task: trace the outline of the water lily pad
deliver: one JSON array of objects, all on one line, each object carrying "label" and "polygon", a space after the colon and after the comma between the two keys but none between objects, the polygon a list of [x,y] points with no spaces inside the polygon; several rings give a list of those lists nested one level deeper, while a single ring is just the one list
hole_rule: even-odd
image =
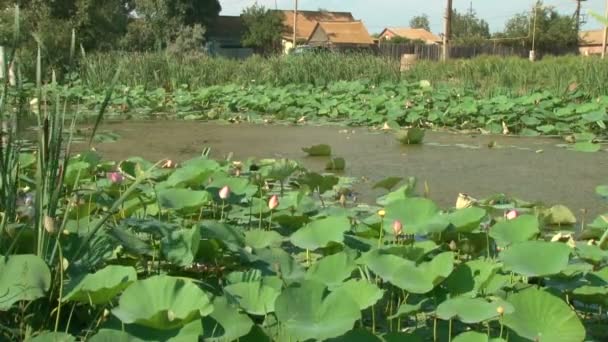
[{"label": "water lily pad", "polygon": [[51,274],[49,269],[45,262],[40,258],[34,255],[12,255],[9,257],[0,257],[0,297],[0,311],[5,311],[11,308],[13,304],[19,301],[31,301],[45,296],[50,287],[51,281]]},{"label": "water lily pad", "polygon": [[571,249],[566,244],[540,241],[528,241],[516,244],[501,252],[500,257],[504,264],[504,268],[524,276],[535,277],[547,276],[559,273],[568,266]]},{"label": "water lily pad", "polygon": [[196,228],[192,228],[190,229],[179,229],[171,231],[161,240],[161,250],[169,262],[182,267],[187,266],[192,264],[199,249],[201,238],[200,229]]},{"label": "water lily pad", "polygon": [[257,281],[245,282],[231,284],[224,287],[227,298],[236,303],[249,314],[262,316],[275,311],[275,301],[280,293],[280,288],[278,289],[269,284],[265,284],[261,279]]},{"label": "water lily pad", "polygon": [[162,275],[135,282],[124,291],[119,300],[119,305],[111,312],[125,324],[133,323],[151,328],[165,330],[176,329],[209,314],[214,310],[207,295],[197,286],[193,283],[180,278],[176,278]]},{"label": "water lily pad", "polygon": [[487,333],[482,333],[474,331],[469,331],[460,334],[452,339],[453,342],[503,342],[506,340],[499,338],[490,338]]},{"label": "water lily pad", "polygon": [[534,216],[530,215],[523,215],[515,219],[511,220],[500,221],[490,228],[489,235],[501,246],[507,246],[512,244],[530,240],[540,232],[538,219]]},{"label": "water lily pad", "polygon": [[394,315],[387,317],[390,319],[394,319],[400,317],[402,317],[414,314],[420,311],[425,303],[431,300],[427,298],[422,300],[416,304],[410,304],[406,302],[400,305],[399,309],[397,311]]},{"label": "water lily pad", "polygon": [[340,285],[346,279],[350,277],[355,267],[354,262],[348,254],[344,252],[341,252],[336,254],[324,257],[319,261],[315,263],[308,269],[307,276],[308,279],[312,279],[322,283],[331,288]]},{"label": "water lily pad", "polygon": [[300,284],[294,284],[283,291],[276,301],[276,316],[288,334],[299,340],[307,340],[312,339],[321,340],[338,337],[353,329],[355,322],[361,318],[360,308],[356,301],[349,296],[345,296],[340,293],[331,292],[325,296],[326,290],[324,285],[315,281],[305,281]]},{"label": "water lily pad", "polygon": [[406,130],[401,130],[395,133],[396,139],[403,144],[409,145],[418,144],[422,144],[425,134],[425,130],[418,128],[411,128]]},{"label": "water lily pad", "polygon": [[345,170],[346,166],[346,163],[344,158],[338,157],[340,158],[334,158],[329,161],[326,165],[325,169],[331,171],[341,171]]},{"label": "water lily pad", "polygon": [[383,297],[385,290],[380,289],[377,285],[367,281],[359,279],[351,279],[337,287],[332,292],[336,293],[342,296],[349,296],[356,301],[359,306],[360,310],[364,310],[378,302]]},{"label": "water lily pad", "polygon": [[359,328],[359,329],[352,330],[343,335],[339,337],[327,340],[327,342],[384,342],[381,338],[375,335],[370,331],[363,329]]},{"label": "water lily pad", "polygon": [[596,187],[596,193],[601,197],[605,199],[608,199],[608,185],[602,185],[604,186],[600,186]]},{"label": "water lily pad", "polygon": [[308,154],[310,156],[330,156],[331,154],[331,148],[329,145],[325,144],[320,144],[318,145],[314,145],[310,147],[306,148],[302,148],[302,150]]},{"label": "water lily pad", "polygon": [[113,265],[109,265],[95,273],[86,275],[79,279],[73,279],[70,284],[72,286],[71,290],[66,289],[67,295],[61,300],[66,301],[75,301],[83,303],[89,303],[93,305],[104,304],[110,301],[132,283],[137,280],[136,270],[132,267]]},{"label": "water lily pad", "polygon": [[601,150],[601,145],[596,143],[590,142],[578,142],[573,145],[572,145],[571,149],[578,152],[582,152],[593,153],[597,152]]},{"label": "water lily pad", "polygon": [[187,162],[181,167],[174,171],[165,182],[169,187],[178,187],[197,186],[206,182],[213,173],[219,168],[219,164],[215,161],[204,158],[197,158],[199,159],[194,159]]},{"label": "water lily pad", "polygon": [[569,305],[559,298],[535,287],[530,288],[508,296],[507,300],[512,304],[515,310],[513,313],[504,315],[503,323],[521,337],[534,341],[568,342],[575,341],[584,341],[586,334],[585,329],[578,317],[575,311],[572,310]]},{"label": "water lily pad", "polygon": [[389,191],[394,188],[397,184],[403,180],[403,178],[401,177],[389,177],[379,181],[373,185],[372,189],[377,189],[381,188],[386,190]]},{"label": "water lily pad", "polygon": [[293,245],[305,249],[315,250],[315,249],[327,246],[331,242],[342,243],[344,239],[344,233],[351,229],[349,218],[343,217],[330,217],[314,221],[308,224],[291,235],[290,239]]}]

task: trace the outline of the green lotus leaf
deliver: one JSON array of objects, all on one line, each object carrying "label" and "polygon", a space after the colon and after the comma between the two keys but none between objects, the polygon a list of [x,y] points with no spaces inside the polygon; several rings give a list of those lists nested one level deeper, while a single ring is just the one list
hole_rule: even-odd
[{"label": "green lotus leaf", "polygon": [[453,342],[503,342],[506,340],[499,338],[490,338],[487,333],[482,333],[473,331],[469,331],[460,334],[452,339]]},{"label": "green lotus leaf", "polygon": [[0,311],[5,311],[11,308],[13,304],[19,301],[32,301],[44,297],[49,289],[51,284],[51,274],[49,269],[45,262],[36,255],[12,255],[8,257],[0,257]]},{"label": "green lotus leaf", "polygon": [[487,289],[487,286],[496,273],[500,268],[499,264],[485,260],[471,260],[458,266],[452,273],[443,283],[452,296],[469,295],[475,296]]},{"label": "green lotus leaf", "polygon": [[171,188],[159,190],[158,197],[161,208],[179,211],[195,211],[206,205],[212,201],[211,195],[206,191],[199,191],[177,188]]},{"label": "green lotus leaf", "polygon": [[444,320],[456,319],[464,323],[469,324],[479,323],[499,317],[498,307],[502,307],[505,313],[513,312],[513,307],[507,303],[501,300],[498,300],[490,302],[482,298],[460,297],[456,297],[442,302],[437,308],[437,317]]},{"label": "green lotus leaf", "polygon": [[89,303],[92,305],[105,304],[109,302],[132,283],[137,280],[137,274],[134,268],[130,267],[114,265],[110,265],[92,274],[88,274],[78,279],[72,280],[70,284],[71,289],[66,289],[67,293],[61,301],[75,301],[83,303]]},{"label": "green lotus leaf", "polygon": [[256,249],[260,249],[265,248],[271,246],[279,246],[284,238],[278,233],[274,231],[269,231],[261,229],[253,229],[245,232],[245,243],[252,248]]},{"label": "green lotus leaf", "polygon": [[173,187],[180,188],[178,187],[198,186],[205,183],[214,172],[219,169],[219,165],[216,161],[204,158],[198,158],[185,162],[183,166],[174,171],[165,182],[169,187]]},{"label": "green lotus leaf", "polygon": [[248,313],[254,315],[263,316],[275,311],[275,301],[280,293],[280,289],[264,283],[265,282],[261,279],[256,281],[236,283],[225,286],[224,289],[226,295],[232,302],[236,302],[240,307]]},{"label": "green lotus leaf", "polygon": [[302,148],[302,151],[306,152],[309,156],[330,156],[332,152],[331,148],[329,145],[325,144],[320,144],[318,145],[314,145],[310,147],[306,148]]},{"label": "green lotus leaf", "polygon": [[88,341],[91,342],[143,342],[144,340],[134,337],[128,333],[120,330],[106,329],[100,329],[98,333],[92,336]]},{"label": "green lotus leaf", "polygon": [[515,219],[500,221],[490,228],[489,235],[501,246],[507,246],[513,244],[530,240],[540,232],[539,227],[539,223],[537,217],[530,215],[523,215]]},{"label": "green lotus leaf", "polygon": [[564,270],[568,266],[571,249],[565,244],[540,241],[526,241],[512,246],[501,253],[500,258],[504,264],[504,268],[524,276],[535,277],[547,276],[559,273]]},{"label": "green lotus leaf", "polygon": [[556,205],[552,207],[547,211],[546,223],[553,225],[571,225],[576,224],[577,221],[575,216],[570,209],[562,205]]},{"label": "green lotus leaf", "polygon": [[[513,313],[506,314],[503,319],[503,323],[521,337],[533,341],[569,342],[574,341],[584,341],[586,334],[585,329],[577,315],[565,301],[549,293],[535,287],[531,287],[519,292],[511,295],[507,297],[508,302],[512,304],[515,309]],[[542,251],[537,254],[542,256]]]},{"label": "green lotus leaf", "polygon": [[339,337],[326,340],[328,342],[384,342],[380,337],[375,335],[370,331],[363,329],[359,328],[359,329],[352,330],[343,335]]},{"label": "green lotus leaf", "polygon": [[[450,224],[446,221],[437,221],[436,217],[439,212],[439,210],[435,203],[430,200],[423,198],[408,198],[391,202],[385,207],[386,215],[386,219],[391,222],[398,219],[403,225],[403,232],[406,234],[420,234],[444,230]],[[440,226],[436,227],[437,223]]]},{"label": "green lotus leaf", "polygon": [[456,231],[463,233],[467,233],[471,232],[476,229],[478,229],[481,222],[486,215],[486,211],[480,208],[474,207],[458,210],[449,214],[449,222],[455,227]]},{"label": "green lotus leaf", "polygon": [[350,230],[350,222],[348,218],[344,217],[329,217],[311,222],[291,235],[290,239],[293,245],[305,249],[314,250],[326,246],[331,242],[342,243],[344,239],[344,233]]},{"label": "green lotus leaf", "polygon": [[112,310],[113,314],[125,324],[130,324],[134,323],[146,327],[163,330],[169,330],[179,328],[203,316],[207,316],[214,310],[207,295],[197,286],[193,283],[184,279],[162,275],[154,276],[144,280],[138,280],[127,288],[120,297],[118,307]]},{"label": "green lotus leaf", "polygon": [[248,334],[251,330],[254,324],[250,317],[243,313],[239,312],[237,307],[230,305],[226,297],[215,297],[213,303],[214,311],[207,317],[205,317],[203,322],[205,335],[203,336],[205,341],[234,341]]},{"label": "green lotus leaf", "polygon": [[30,339],[27,339],[26,342],[75,342],[76,338],[66,333],[60,332],[52,332],[46,331]]},{"label": "green lotus leaf", "polygon": [[356,265],[350,256],[346,252],[341,252],[323,258],[319,261],[313,264],[307,271],[307,278],[310,279],[315,280],[322,283],[330,288],[342,284],[344,280],[350,277]]},{"label": "green lotus leaf", "polygon": [[283,328],[294,338],[302,341],[312,339],[321,340],[338,337],[353,329],[355,322],[361,318],[360,308],[356,301],[349,296],[333,292],[326,294],[326,289],[324,285],[315,281],[305,281],[301,283],[293,284],[282,292],[276,301],[276,315]]},{"label": "green lotus leaf", "polygon": [[335,288],[332,292],[340,294],[340,295],[349,296],[358,303],[360,310],[364,310],[378,302],[383,296],[385,291],[379,288],[375,284],[362,280],[352,279]]}]

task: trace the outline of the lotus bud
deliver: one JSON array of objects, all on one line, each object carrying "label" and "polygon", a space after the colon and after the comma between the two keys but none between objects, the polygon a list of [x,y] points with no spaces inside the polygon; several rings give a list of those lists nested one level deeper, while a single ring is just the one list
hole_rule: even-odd
[{"label": "lotus bud", "polygon": [[162,165],[161,167],[165,169],[170,169],[175,167],[177,165],[171,160],[166,160]]},{"label": "lotus bud", "polygon": [[516,210],[510,210],[505,214],[505,218],[508,220],[511,220],[516,219],[519,215],[518,211]]},{"label": "lotus bud", "polygon": [[387,212],[383,209],[382,209],[378,211],[378,215],[382,218],[385,217],[386,213]]},{"label": "lotus bud", "polygon": [[500,306],[496,308],[497,313],[501,316],[504,315],[505,310],[504,307]]},{"label": "lotus bud", "polygon": [[394,234],[397,236],[401,235],[403,231],[403,226],[401,222],[397,220],[396,219],[393,223],[393,226],[392,226]]},{"label": "lotus bud", "polygon": [[458,248],[457,243],[453,240],[448,244],[450,245],[448,245],[451,251],[456,251]]},{"label": "lotus bud", "polygon": [[123,175],[119,172],[112,172],[108,174],[108,178],[112,183],[117,184],[121,183],[125,180],[124,179]]},{"label": "lotus bud", "polygon": [[271,196],[268,202],[268,206],[270,210],[275,210],[279,205],[279,200],[277,195],[272,195],[274,196]]},{"label": "lotus bud", "polygon": [[103,313],[103,317],[106,318],[110,315],[110,311],[108,309],[104,309]]},{"label": "lotus bud", "polygon": [[167,313],[167,318],[169,322],[170,322],[174,321],[176,317],[175,313],[171,310],[168,310]]},{"label": "lotus bud", "polygon": [[219,197],[223,200],[225,200],[229,198],[231,193],[231,191],[229,187],[227,186],[225,186],[221,188],[219,192]]},{"label": "lotus bud", "polygon": [[47,215],[45,215],[43,221],[43,225],[46,231],[50,234],[54,234],[56,231],[54,219]]},{"label": "lotus bud", "polygon": [[339,202],[342,207],[345,207],[346,203],[346,196],[343,194],[342,193],[339,199]]},{"label": "lotus bud", "polygon": [[456,209],[462,209],[471,207],[473,205],[474,199],[472,198],[468,195],[463,193],[459,193],[456,203]]}]

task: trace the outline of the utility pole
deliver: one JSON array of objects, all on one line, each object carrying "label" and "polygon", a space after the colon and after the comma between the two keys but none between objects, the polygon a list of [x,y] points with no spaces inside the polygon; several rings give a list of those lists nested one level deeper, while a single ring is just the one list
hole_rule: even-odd
[{"label": "utility pole", "polygon": [[294,7],[294,13],[293,32],[293,48],[295,49],[297,45],[297,26],[298,6],[298,0],[295,0]]},{"label": "utility pole", "polygon": [[447,61],[449,58],[449,48],[451,36],[452,12],[452,0],[447,0],[446,12],[445,15],[443,43],[443,61]]},{"label": "utility pole", "polygon": [[576,8],[574,16],[575,16],[576,27],[577,35],[580,31],[580,24],[581,4],[582,0],[575,0],[576,2]]},{"label": "utility pole", "polygon": [[[602,51],[601,58],[604,59],[606,54],[606,44],[608,33],[608,24],[607,26],[605,23],[604,28],[602,43]],[[608,19],[608,0],[606,0],[606,4],[605,15]]]},{"label": "utility pole", "polygon": [[534,12],[533,16],[534,16],[533,22],[532,41],[532,48],[530,52],[529,58],[532,62],[536,60],[535,45],[537,16],[538,3],[536,3],[534,7]]}]

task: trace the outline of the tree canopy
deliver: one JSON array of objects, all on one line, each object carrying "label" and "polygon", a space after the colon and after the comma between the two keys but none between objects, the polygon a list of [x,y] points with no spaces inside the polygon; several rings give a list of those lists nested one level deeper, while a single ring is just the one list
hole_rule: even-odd
[{"label": "tree canopy", "polygon": [[410,20],[409,25],[412,28],[419,28],[424,29],[428,31],[430,31],[430,23],[428,15],[424,14],[417,16],[415,16]]},{"label": "tree canopy", "polygon": [[261,5],[255,4],[244,9],[241,16],[247,29],[242,41],[243,45],[254,48],[258,52],[265,54],[275,51],[280,48],[280,43],[283,31],[283,20],[280,12],[272,11]]},{"label": "tree canopy", "polygon": [[472,11],[461,13],[455,10],[452,12],[452,41],[457,45],[479,45],[484,43],[487,39],[491,37],[488,23],[484,19],[478,18],[476,12]]}]

